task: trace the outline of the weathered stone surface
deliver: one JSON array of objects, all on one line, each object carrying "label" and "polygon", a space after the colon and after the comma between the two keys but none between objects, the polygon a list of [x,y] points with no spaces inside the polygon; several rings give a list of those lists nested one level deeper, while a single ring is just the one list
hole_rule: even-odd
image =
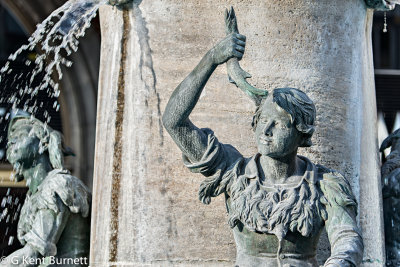
[{"label": "weathered stone surface", "polygon": [[[327,0],[267,1],[172,1],[155,0],[151,1],[137,1],[132,11],[122,11],[108,6],[101,9],[102,31],[102,47],[98,111],[92,228],[91,259],[95,266],[107,265],[111,262],[135,264],[151,263],[155,266],[171,264],[186,266],[191,265],[232,266],[235,258],[235,248],[232,234],[226,222],[227,218],[222,197],[206,207],[197,200],[197,191],[201,178],[183,168],[180,151],[163,131],[160,122],[160,114],[173,90],[196,65],[205,52],[224,36],[224,8],[234,5],[239,21],[239,31],[247,37],[247,48],[241,66],[253,75],[251,81],[257,88],[296,87],[306,92],[315,102],[317,110],[317,125],[313,140],[314,146],[301,152],[313,161],[343,172],[350,179],[355,195],[360,201],[360,221],[366,246],[364,260],[370,262],[364,266],[380,266],[384,261],[380,192],[375,124],[376,120],[370,36],[372,12],[367,10],[363,1],[355,0],[341,1],[340,5]],[[220,66],[212,76],[191,118],[199,127],[212,127],[221,142],[234,144],[244,155],[250,156],[257,151],[250,125],[254,105],[244,94],[227,81],[226,68]],[[327,251],[323,244],[321,251]],[[127,34],[122,38],[123,29]]]}]

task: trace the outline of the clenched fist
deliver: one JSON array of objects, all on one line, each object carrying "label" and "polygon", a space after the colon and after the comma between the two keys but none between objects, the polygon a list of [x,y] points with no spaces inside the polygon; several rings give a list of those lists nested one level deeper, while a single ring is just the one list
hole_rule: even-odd
[{"label": "clenched fist", "polygon": [[223,64],[231,58],[235,57],[240,60],[243,56],[245,49],[246,36],[236,33],[232,33],[219,42],[215,47],[210,50],[211,56],[214,64]]}]

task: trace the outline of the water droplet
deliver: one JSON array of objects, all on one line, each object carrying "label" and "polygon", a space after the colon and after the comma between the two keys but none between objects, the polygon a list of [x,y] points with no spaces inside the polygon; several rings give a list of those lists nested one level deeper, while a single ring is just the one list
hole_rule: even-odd
[{"label": "water droplet", "polygon": [[[70,67],[73,63],[66,56],[77,50],[79,43],[78,39],[84,35],[86,30],[90,25],[91,19],[95,17],[98,9],[100,5],[107,3],[107,0],[91,0],[87,1],[68,1],[61,7],[55,11],[41,23],[37,25],[35,32],[29,38],[29,44],[23,45],[14,53],[9,56],[7,62],[0,70],[0,80],[1,82],[6,74],[11,76],[5,79],[12,81],[15,94],[9,97],[6,101],[14,107],[20,106],[20,98],[16,95],[22,96],[27,94],[31,97],[22,108],[32,114],[38,112],[38,108],[37,103],[32,105],[33,99],[40,91],[47,91],[48,95],[58,97],[60,93],[58,82],[53,81],[54,74],[57,74],[59,79],[63,79],[62,66]],[[28,74],[16,73],[10,68],[10,62],[18,59],[26,65],[32,67],[32,71]],[[53,107],[58,111],[60,106],[57,102]],[[43,109],[43,101],[38,106]],[[49,116],[47,121],[49,122],[51,118]],[[37,51],[44,51],[38,54]],[[44,73],[44,77],[40,76]]]},{"label": "water droplet", "polygon": [[11,246],[12,245],[14,240],[14,236],[10,236],[9,238],[8,245]]},{"label": "water droplet", "polygon": [[1,219],[5,218],[6,214],[7,216],[8,211],[8,210],[9,209],[5,208],[2,213],[1,215]]},{"label": "water droplet", "polygon": [[19,213],[15,212],[13,217],[13,221],[17,221],[18,218],[18,214]]},{"label": "water droplet", "polygon": [[4,196],[1,203],[1,207],[4,208],[7,202],[6,196],[5,198]]}]

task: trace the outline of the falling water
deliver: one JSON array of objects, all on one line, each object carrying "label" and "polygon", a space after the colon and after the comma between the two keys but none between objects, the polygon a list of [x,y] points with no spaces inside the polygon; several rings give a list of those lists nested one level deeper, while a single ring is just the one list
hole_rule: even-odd
[{"label": "falling water", "polygon": [[[0,102],[6,102],[12,105],[13,109],[19,108],[32,114],[35,115],[39,108],[45,104],[34,98],[41,91],[46,90],[49,97],[56,99],[52,106],[58,112],[59,106],[57,99],[60,93],[58,82],[62,79],[63,75],[62,70],[62,66],[70,67],[72,63],[68,58],[72,53],[77,51],[80,37],[84,36],[86,30],[90,25],[91,20],[96,16],[96,13],[100,5],[107,3],[107,0],[70,0],[56,10],[47,18],[42,23],[38,24],[35,31],[28,40],[28,44],[24,45],[13,54],[10,55],[6,64],[0,70],[0,83],[4,83],[11,84],[13,91],[12,95],[1,96]],[[38,53],[36,57],[32,61],[28,59],[24,62],[27,66],[34,64],[32,72],[26,73],[20,73],[10,67],[10,63],[19,59],[22,53]],[[52,119],[47,111],[44,115],[47,123]],[[44,78],[40,76],[44,74]]]},{"label": "falling water", "polygon": [[[0,90],[0,103],[7,104],[11,107],[11,110],[21,109],[33,115],[43,117],[46,124],[51,121],[50,108],[57,112],[60,107],[58,100],[58,96],[60,95],[59,82],[63,77],[62,66],[69,67],[73,64],[68,58],[72,53],[77,51],[80,37],[84,36],[86,29],[90,27],[91,20],[96,16],[98,8],[102,5],[107,3],[107,0],[70,0],[56,10],[41,23],[37,25],[35,32],[28,39],[29,43],[20,47],[17,51],[9,56],[7,62],[0,70],[0,84],[2,88],[12,89],[10,90]],[[1,108],[0,113],[0,121],[4,126],[3,132],[7,132],[7,125],[6,121],[10,119],[10,112],[6,112],[5,108]],[[23,72],[17,67],[13,67],[13,62],[22,62],[29,67],[30,71]],[[51,99],[51,103],[44,103],[38,95],[40,91],[42,96],[47,94],[48,98]],[[0,143],[4,141],[5,136],[0,136]],[[0,160],[5,155],[2,149]]]},{"label": "falling water", "polygon": [[[51,119],[48,110],[42,111],[47,105],[57,111],[59,110],[59,104],[57,99],[60,94],[59,82],[63,76],[62,70],[63,66],[69,67],[73,64],[68,57],[78,49],[79,38],[85,35],[85,31],[90,27],[91,20],[95,17],[99,7],[107,2],[107,0],[70,0],[56,10],[47,18],[42,23],[38,24],[35,31],[28,40],[29,43],[21,47],[14,53],[10,55],[7,62],[0,70],[0,84],[12,88],[12,93],[8,90],[3,90],[0,93],[0,103],[7,103],[14,109],[21,109],[35,116],[41,110],[45,119],[45,123],[49,123]],[[7,223],[11,223],[17,220],[21,207],[18,197],[13,200],[9,188],[5,197],[1,199],[0,220]],[[27,73],[22,73],[16,68],[13,69],[13,61],[23,62],[32,69]],[[41,102],[38,97],[39,92],[43,92],[44,90],[51,100],[51,104]],[[0,123],[4,120],[10,120],[10,113],[5,111],[5,109],[0,109]],[[14,241],[14,236],[8,236],[8,245],[12,245]],[[10,209],[15,210],[15,214],[10,214]],[[27,59],[26,55],[36,55]],[[5,239],[8,233],[8,226],[7,229]],[[0,138],[6,138],[1,135]]]}]

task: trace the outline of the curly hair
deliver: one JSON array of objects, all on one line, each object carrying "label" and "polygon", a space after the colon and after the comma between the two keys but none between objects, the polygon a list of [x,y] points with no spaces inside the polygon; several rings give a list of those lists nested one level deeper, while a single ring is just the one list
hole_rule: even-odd
[{"label": "curly hair", "polygon": [[[51,165],[54,169],[64,169],[64,164],[63,157],[67,155],[74,155],[72,151],[64,146],[63,138],[62,134],[58,131],[54,130],[48,125],[33,117],[29,117],[25,115],[19,115],[14,117],[11,121],[8,128],[8,137],[10,137],[14,132],[18,131],[21,127],[25,126],[29,126],[32,128],[32,132],[39,140],[39,152],[48,154]],[[17,180],[21,180],[23,178],[15,176]]]},{"label": "curly hair", "polygon": [[[290,114],[293,123],[298,131],[304,134],[304,142],[299,146],[304,147],[308,147],[312,145],[311,138],[315,130],[314,126],[316,115],[316,110],[313,102],[305,93],[298,89],[294,88],[277,88],[273,90],[273,102],[274,102],[283,109]],[[261,114],[262,108],[266,100],[267,96],[264,96],[257,107],[255,112],[253,116],[252,125],[253,132],[255,130]]]}]

